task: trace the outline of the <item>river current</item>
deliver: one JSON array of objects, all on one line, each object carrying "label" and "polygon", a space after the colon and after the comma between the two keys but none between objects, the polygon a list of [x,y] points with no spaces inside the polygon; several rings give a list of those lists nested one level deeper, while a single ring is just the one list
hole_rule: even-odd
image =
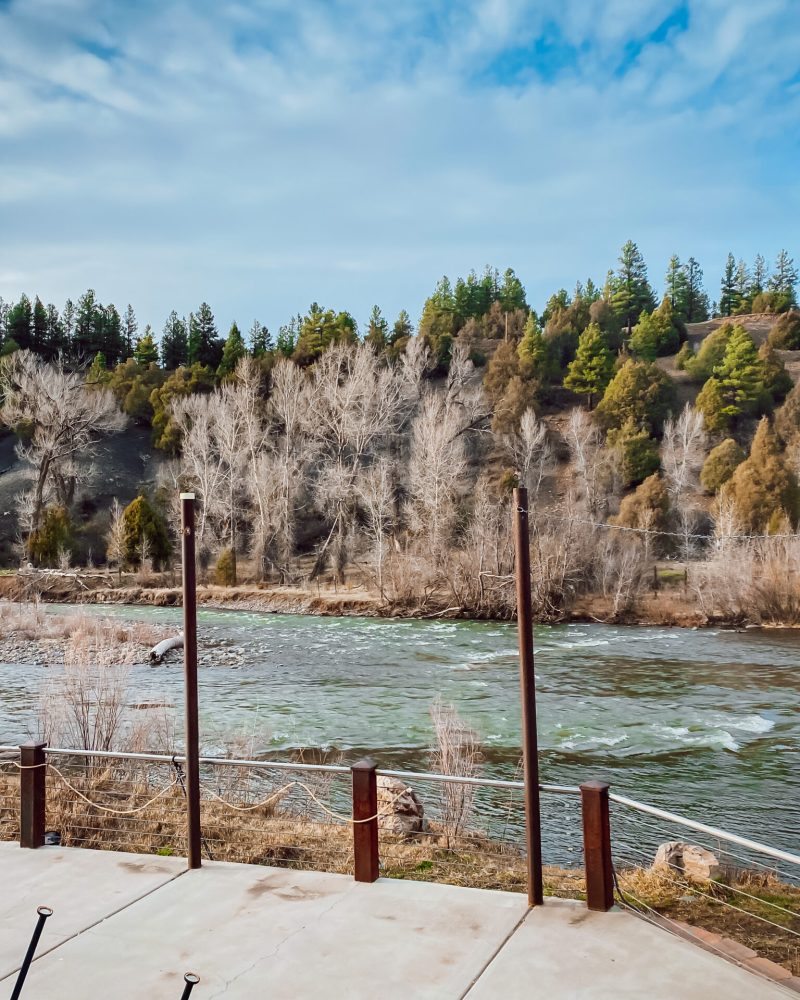
[{"label": "river current", "polygon": [[[607,779],[619,793],[797,852],[800,844],[800,632],[776,630],[693,630],[571,624],[536,628],[536,661],[541,780],[572,785],[590,778]],[[482,739],[484,774],[516,777],[520,753],[519,698],[515,626],[491,623],[308,617],[245,612],[200,610],[200,641],[241,652],[242,666],[209,665],[200,669],[201,730],[206,751],[221,751],[234,735],[257,754],[280,757],[299,750],[320,750],[349,762],[368,752],[383,766],[427,770],[434,735],[428,709],[437,695],[453,706]],[[29,734],[39,687],[49,674],[49,668],[0,663],[0,742],[13,743]],[[134,666],[130,675],[131,700],[171,705],[180,729],[182,674],[178,660],[160,667]],[[180,625],[180,609],[102,606],[99,614]]]}]

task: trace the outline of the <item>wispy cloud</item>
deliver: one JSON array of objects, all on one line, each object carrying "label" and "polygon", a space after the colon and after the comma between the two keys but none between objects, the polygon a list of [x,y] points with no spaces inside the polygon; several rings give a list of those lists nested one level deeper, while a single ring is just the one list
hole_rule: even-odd
[{"label": "wispy cloud", "polygon": [[800,194],[795,166],[800,142],[800,10],[792,0],[663,2],[659,0],[474,0],[470,3],[418,0],[393,5],[354,0],[113,4],[99,0],[18,0],[0,8],[0,221],[0,295],[38,292],[58,302],[92,284],[104,301],[131,302],[158,327],[172,307],[185,312],[207,297],[223,323],[260,317],[274,327],[315,298],[364,318],[375,299],[391,314],[404,307],[416,313],[436,276],[490,263],[515,266],[536,302],[556,285],[591,275],[600,280],[627,236],[639,239],[658,281],[670,252],[699,256],[713,286],[728,248],[744,255],[769,254],[796,238]]}]

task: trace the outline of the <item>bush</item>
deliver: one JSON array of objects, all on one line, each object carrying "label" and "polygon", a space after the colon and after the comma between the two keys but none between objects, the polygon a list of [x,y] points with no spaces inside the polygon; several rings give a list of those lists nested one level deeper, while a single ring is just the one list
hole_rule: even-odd
[{"label": "bush", "polygon": [[609,446],[615,450],[618,456],[622,475],[622,480],[625,487],[635,486],[659,470],[660,464],[658,444],[645,430],[638,429],[631,419],[622,428],[609,430],[607,441]]},{"label": "bush", "polygon": [[235,582],[235,563],[233,554],[230,549],[224,549],[220,553],[215,566],[214,575],[215,583],[222,586],[232,586]]},{"label": "bush", "polygon": [[27,545],[29,557],[35,565],[54,567],[58,565],[63,552],[69,551],[72,544],[72,527],[68,512],[63,506],[52,506],[44,509],[39,527],[33,531],[29,537]]},{"label": "bush", "polygon": [[687,340],[681,347],[675,358],[675,366],[677,370],[687,370],[695,356],[694,350]]},{"label": "bush", "polygon": [[791,350],[800,350],[800,311],[794,310],[782,315],[772,327],[768,337],[768,343],[776,349]]},{"label": "bush", "polygon": [[785,444],[789,444],[793,440],[800,430],[800,382],[792,388],[785,401],[775,415],[775,429]]},{"label": "bush", "polygon": [[663,531],[668,529],[669,507],[669,495],[664,483],[658,474],[653,474],[643,481],[637,488],[635,492],[622,500],[618,516],[609,519],[610,523],[633,528],[646,529],[652,531]]},{"label": "bush", "polygon": [[732,476],[735,470],[745,459],[745,453],[738,443],[731,438],[727,438],[710,452],[703,466],[700,477],[702,486],[707,493],[712,494],[717,492]]},{"label": "bush", "polygon": [[164,519],[144,495],[140,495],[126,507],[123,513],[123,550],[126,563],[136,567],[140,566],[144,558],[152,559],[155,564],[162,565],[170,556],[171,546]]},{"label": "bush", "polygon": [[781,453],[778,439],[768,419],[764,416],[759,423],[748,459],[739,465],[723,491],[733,499],[738,517],[747,530],[757,533],[762,533],[785,516],[793,526],[797,524],[798,508],[798,480]]},{"label": "bush", "polygon": [[653,363],[629,359],[622,366],[609,384],[596,411],[596,416],[600,426],[606,429],[620,428],[631,419],[638,427],[647,429],[650,433],[659,434],[665,419],[676,403],[675,389],[670,379]]},{"label": "bush", "polygon": [[734,328],[731,323],[725,323],[706,337],[701,344],[699,350],[690,357],[686,356],[683,363],[684,368],[695,380],[704,382],[711,376],[714,370],[722,361],[730,338]]}]

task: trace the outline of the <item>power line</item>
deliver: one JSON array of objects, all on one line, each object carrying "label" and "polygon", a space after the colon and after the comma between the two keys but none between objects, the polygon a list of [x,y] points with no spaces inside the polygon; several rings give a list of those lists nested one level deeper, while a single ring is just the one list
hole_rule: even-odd
[{"label": "power line", "polygon": [[709,541],[714,540],[720,542],[731,540],[766,540],[789,539],[800,540],[800,534],[794,533],[779,533],[766,535],[752,534],[728,534],[720,535],[670,531],[635,527],[604,522],[599,522],[581,518],[561,516],[537,511],[534,520],[543,519],[557,521],[569,524],[579,524],[597,528],[608,529],[637,534],[665,537],[672,537],[685,540],[690,539]]}]

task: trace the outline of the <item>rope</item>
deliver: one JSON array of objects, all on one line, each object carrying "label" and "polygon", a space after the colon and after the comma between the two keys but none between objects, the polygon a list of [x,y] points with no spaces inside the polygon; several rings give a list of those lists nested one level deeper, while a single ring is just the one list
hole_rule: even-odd
[{"label": "rope", "polygon": [[159,792],[144,804],[128,810],[121,810],[101,805],[101,804],[94,802],[71,784],[59,769],[50,763],[49,767],[61,780],[66,787],[93,808],[115,815],[134,815],[142,812],[159,799],[163,797],[173,788],[178,784],[177,778]]}]

